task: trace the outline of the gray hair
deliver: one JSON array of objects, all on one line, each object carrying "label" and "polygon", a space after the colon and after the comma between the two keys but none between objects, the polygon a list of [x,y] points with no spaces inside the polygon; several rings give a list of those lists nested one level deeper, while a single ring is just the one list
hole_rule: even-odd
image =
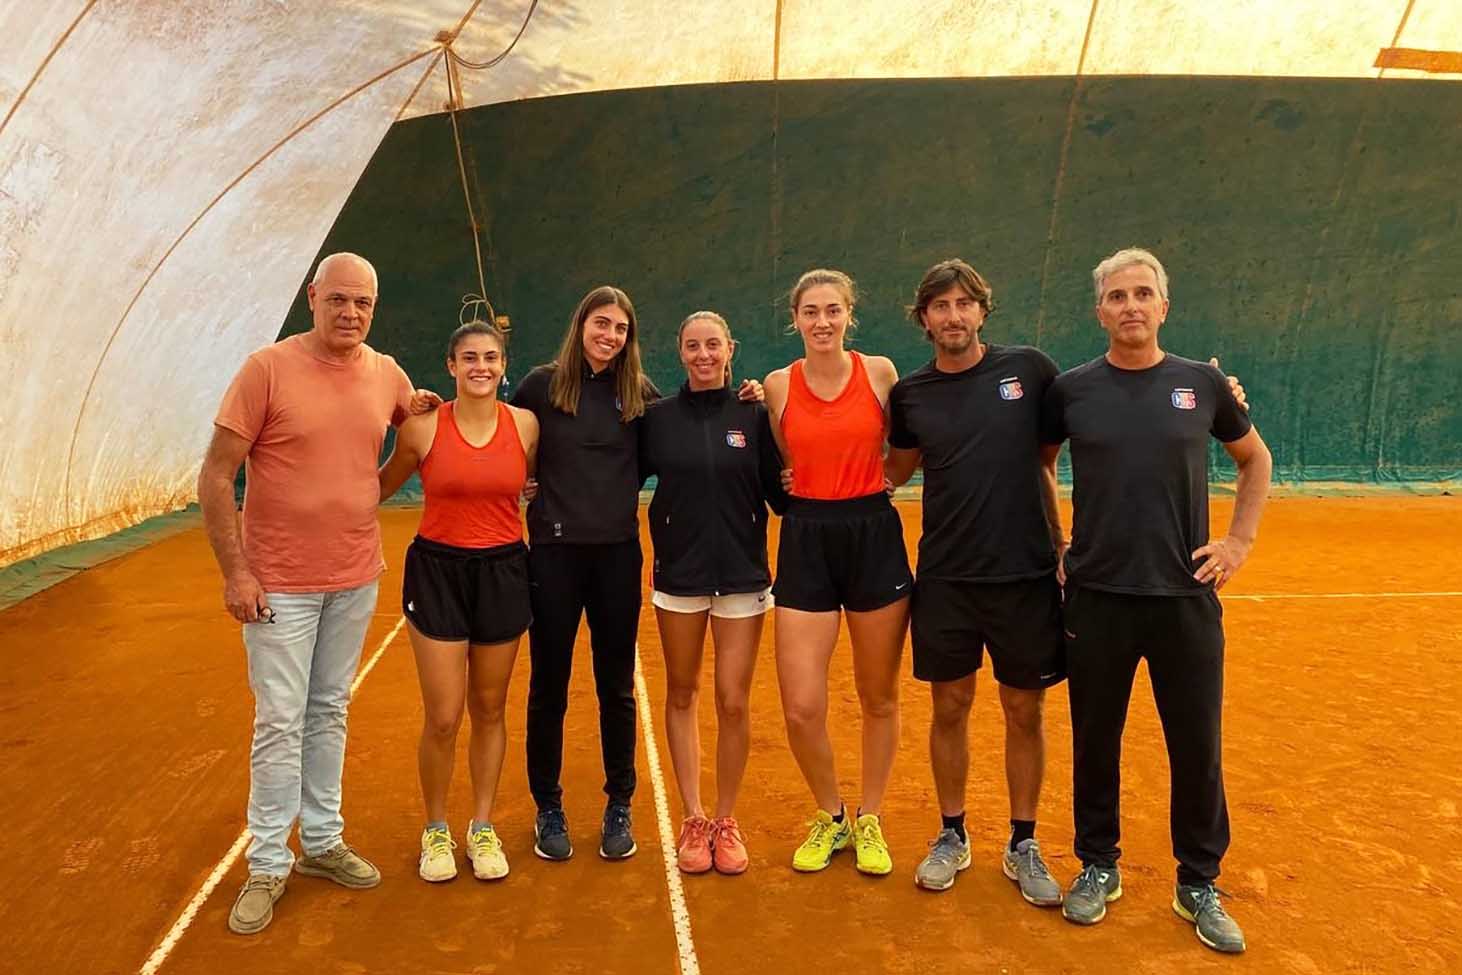
[{"label": "gray hair", "polygon": [[328,268],[339,263],[353,262],[363,266],[369,272],[372,282],[372,291],[379,291],[378,279],[376,270],[368,260],[356,254],[349,252],[337,252],[326,256],[318,264],[311,283],[317,285],[325,275]]},{"label": "gray hair", "polygon": [[1148,250],[1135,247],[1129,247],[1116,252],[1099,263],[1093,270],[1092,274],[1096,300],[1099,305],[1103,297],[1105,280],[1111,275],[1126,268],[1139,265],[1148,267],[1153,270],[1156,278],[1159,297],[1164,301],[1168,301],[1168,276],[1161,262]]}]

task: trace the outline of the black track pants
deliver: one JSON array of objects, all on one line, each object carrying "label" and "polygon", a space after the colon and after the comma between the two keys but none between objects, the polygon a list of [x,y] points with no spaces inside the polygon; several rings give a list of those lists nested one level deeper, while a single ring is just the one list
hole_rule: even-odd
[{"label": "black track pants", "polygon": [[530,790],[539,809],[560,807],[564,724],[575,642],[581,614],[587,615],[598,704],[606,793],[612,800],[628,803],[635,790],[636,710],[633,679],[636,640],[641,599],[642,554],[637,540],[610,544],[540,544],[533,547],[528,556],[533,615],[530,637],[531,670],[526,734],[527,766]]},{"label": "black track pants", "polygon": [[1221,605],[1212,591],[1189,596],[1142,596],[1069,588],[1064,611],[1073,741],[1075,849],[1083,864],[1114,865],[1121,853],[1119,813],[1121,741],[1138,659],[1145,658],[1164,734],[1171,771],[1170,825],[1179,883],[1198,884],[1214,881],[1231,838],[1222,774],[1221,742],[1224,642]]}]

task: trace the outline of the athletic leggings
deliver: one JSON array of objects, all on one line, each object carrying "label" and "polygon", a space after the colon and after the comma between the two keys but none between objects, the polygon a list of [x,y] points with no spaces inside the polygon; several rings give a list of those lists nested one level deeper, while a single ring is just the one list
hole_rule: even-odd
[{"label": "athletic leggings", "polygon": [[529,630],[531,669],[526,738],[529,787],[539,810],[561,808],[563,732],[575,641],[581,614],[587,615],[598,704],[606,794],[611,800],[628,804],[635,790],[636,711],[633,676],[641,592],[642,554],[637,540],[607,544],[538,544],[528,554],[533,622]]},{"label": "athletic leggings", "polygon": [[1120,854],[1119,798],[1121,741],[1137,664],[1145,657],[1167,748],[1171,772],[1170,826],[1179,884],[1212,883],[1231,839],[1222,774],[1221,742],[1224,642],[1221,605],[1212,590],[1185,597],[1129,595],[1082,588],[1069,588],[1064,609],[1073,741],[1075,850],[1084,865],[1114,866]]}]

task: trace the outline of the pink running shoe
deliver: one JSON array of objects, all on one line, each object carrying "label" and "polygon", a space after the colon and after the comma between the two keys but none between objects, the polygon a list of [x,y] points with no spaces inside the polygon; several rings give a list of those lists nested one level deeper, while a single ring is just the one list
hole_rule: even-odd
[{"label": "pink running shoe", "polygon": [[745,872],[749,864],[749,857],[739,825],[734,817],[727,816],[713,821],[711,825],[714,866],[719,873],[730,875],[738,875]]},{"label": "pink running shoe", "polygon": [[711,869],[713,857],[711,843],[712,823],[704,817],[695,816],[684,819],[677,845],[677,856],[679,869],[684,873],[693,874],[705,873]]}]

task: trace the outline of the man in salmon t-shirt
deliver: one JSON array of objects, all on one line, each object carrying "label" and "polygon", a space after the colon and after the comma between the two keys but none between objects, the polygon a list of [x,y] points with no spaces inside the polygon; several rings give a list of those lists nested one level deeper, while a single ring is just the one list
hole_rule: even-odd
[{"label": "man in salmon t-shirt", "polygon": [[[251,761],[249,876],[229,915],[230,930],[253,935],[268,925],[290,869],[359,889],[378,885],[379,870],[344,843],[340,803],[348,701],[384,563],[376,513],[379,496],[377,465],[386,427],[401,422],[411,405],[412,385],[395,360],[364,345],[375,308],[378,281],[372,265],[356,255],[341,253],[323,258],[307,291],[314,327],[251,354],[224,395],[197,488],[208,534],[224,578],[224,599],[230,613],[242,623],[250,684],[256,704]],[[234,481],[241,462],[247,470],[241,533],[234,504]],[[286,843],[298,817],[303,857],[296,862]]]}]

